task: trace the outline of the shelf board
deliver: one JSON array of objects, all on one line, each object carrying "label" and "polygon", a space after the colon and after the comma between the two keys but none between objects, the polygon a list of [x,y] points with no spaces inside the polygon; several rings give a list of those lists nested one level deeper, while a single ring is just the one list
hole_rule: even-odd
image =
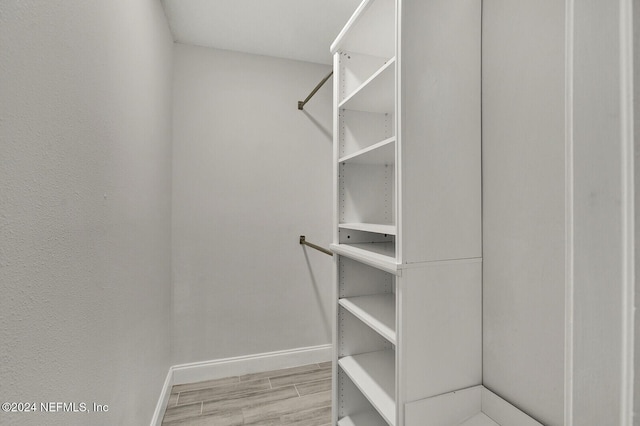
[{"label": "shelf board", "polygon": [[479,413],[460,424],[460,426],[501,426],[486,415],[483,413]]},{"label": "shelf board", "polygon": [[385,243],[367,243],[345,244],[331,244],[330,248],[334,252],[338,254],[385,271],[397,275],[401,274],[400,266],[395,257],[395,242],[387,242]]},{"label": "shelf board", "polygon": [[330,47],[332,55],[338,51],[352,51],[374,56],[387,57],[393,56],[395,51],[395,0],[364,0],[355,11]]},{"label": "shelf board", "polygon": [[396,412],[395,393],[395,356],[393,350],[385,350],[340,358],[338,362],[342,369],[385,420],[391,426],[395,425]]},{"label": "shelf board", "polygon": [[385,113],[393,112],[395,103],[395,57],[392,58],[367,80],[342,101],[338,106],[341,109],[353,110],[370,112]]},{"label": "shelf board", "polygon": [[471,387],[412,402],[405,406],[405,419],[406,423],[418,422],[428,424],[432,423],[471,426],[498,426],[502,425],[535,426],[543,425],[481,385]]},{"label": "shelf board", "polygon": [[367,411],[364,412],[344,417],[337,422],[338,426],[388,426],[386,422],[374,411]]},{"label": "shelf board", "polygon": [[394,225],[381,224],[363,223],[341,223],[338,228],[347,229],[384,234],[391,235],[396,235],[396,226]]},{"label": "shelf board", "polygon": [[396,344],[396,338],[395,323],[396,319],[395,298],[395,294],[376,294],[374,295],[360,296],[340,299],[338,303],[394,345]]},{"label": "shelf board", "polygon": [[341,157],[338,161],[339,163],[360,164],[377,164],[382,165],[391,164],[395,164],[395,147],[396,137],[394,136],[384,140],[354,153]]}]

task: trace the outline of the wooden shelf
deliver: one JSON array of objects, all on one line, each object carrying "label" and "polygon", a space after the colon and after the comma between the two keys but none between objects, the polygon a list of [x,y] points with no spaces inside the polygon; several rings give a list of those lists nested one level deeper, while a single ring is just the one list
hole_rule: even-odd
[{"label": "wooden shelf", "polygon": [[396,319],[395,294],[377,294],[375,295],[360,296],[340,299],[339,304],[394,345],[396,344],[396,336],[395,323]]},{"label": "wooden shelf", "polygon": [[338,51],[352,51],[374,56],[385,57],[392,57],[395,53],[395,0],[364,0],[359,6],[331,45],[330,50],[332,54]]},{"label": "wooden shelf", "polygon": [[368,411],[349,416],[343,418],[338,421],[338,426],[388,426],[386,422],[374,411]]},{"label": "wooden shelf", "polygon": [[396,226],[394,225],[379,224],[365,223],[341,223],[338,228],[347,229],[384,234],[391,235],[396,235]]},{"label": "wooden shelf", "polygon": [[384,140],[354,153],[341,157],[338,161],[339,163],[358,164],[376,164],[380,165],[395,164],[395,147],[396,137],[394,136]]},{"label": "wooden shelf", "polygon": [[331,244],[330,247],[332,251],[338,254],[396,275],[400,275],[400,267],[395,257],[395,242],[388,242],[386,243],[367,243],[345,244]]},{"label": "wooden shelf", "polygon": [[385,113],[389,113],[394,111],[395,101],[395,56],[384,65],[366,81],[352,93],[345,98],[338,106],[341,109],[345,109],[370,112]]},{"label": "wooden shelf", "polygon": [[385,351],[372,352],[358,355],[343,357],[338,362],[342,369],[389,425],[394,426],[396,415],[395,392],[395,356],[393,350],[383,350]]}]

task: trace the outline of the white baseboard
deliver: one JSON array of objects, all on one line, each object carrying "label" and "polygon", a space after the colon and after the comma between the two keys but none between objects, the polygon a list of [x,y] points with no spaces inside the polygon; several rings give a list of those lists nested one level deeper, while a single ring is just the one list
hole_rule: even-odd
[{"label": "white baseboard", "polygon": [[332,345],[321,345],[319,346],[309,347],[265,353],[208,361],[177,365],[172,367],[174,385],[221,378],[291,367],[320,362],[330,361],[332,356]]},{"label": "white baseboard", "polygon": [[168,372],[158,401],[151,421],[151,426],[161,426],[165,408],[167,407],[170,396],[171,389],[174,384],[173,381],[173,371],[171,366]]},{"label": "white baseboard", "polygon": [[160,426],[166,405],[170,396],[171,387],[180,384],[196,382],[273,370],[330,361],[333,355],[332,344],[315,346],[243,356],[207,361],[177,365],[170,367],[168,374],[151,422],[151,426]]}]

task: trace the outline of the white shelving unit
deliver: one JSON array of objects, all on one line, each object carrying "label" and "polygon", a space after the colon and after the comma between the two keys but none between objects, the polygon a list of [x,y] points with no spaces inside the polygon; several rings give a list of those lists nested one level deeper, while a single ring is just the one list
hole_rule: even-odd
[{"label": "white shelving unit", "polygon": [[[340,426],[367,425],[416,426],[426,424],[417,417],[405,419],[405,412],[420,413],[419,405],[435,396],[481,384],[481,308],[480,87],[480,0],[363,0],[330,48],[334,56],[334,235],[331,247],[335,255],[336,327],[334,334],[335,362],[333,423]],[[469,426],[488,424],[479,411],[463,419]]]}]

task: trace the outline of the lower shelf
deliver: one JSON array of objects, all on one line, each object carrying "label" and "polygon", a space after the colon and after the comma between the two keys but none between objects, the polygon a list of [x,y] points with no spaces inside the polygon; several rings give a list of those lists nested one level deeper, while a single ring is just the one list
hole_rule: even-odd
[{"label": "lower shelf", "polygon": [[343,418],[338,421],[338,426],[387,426],[387,423],[383,420],[380,417],[376,412],[369,411],[349,416]]},{"label": "lower shelf", "polygon": [[389,425],[395,425],[396,412],[395,393],[395,353],[392,349],[349,356],[339,359],[338,363],[344,372],[353,382],[371,404],[380,414]]},{"label": "lower shelf", "polygon": [[483,413],[479,413],[460,424],[460,426],[500,426],[494,421]]},{"label": "lower shelf", "polygon": [[506,401],[484,387],[480,385],[409,403],[405,405],[405,424],[410,425],[428,424],[434,426],[508,426],[512,425],[525,426],[543,426],[538,422]]}]

